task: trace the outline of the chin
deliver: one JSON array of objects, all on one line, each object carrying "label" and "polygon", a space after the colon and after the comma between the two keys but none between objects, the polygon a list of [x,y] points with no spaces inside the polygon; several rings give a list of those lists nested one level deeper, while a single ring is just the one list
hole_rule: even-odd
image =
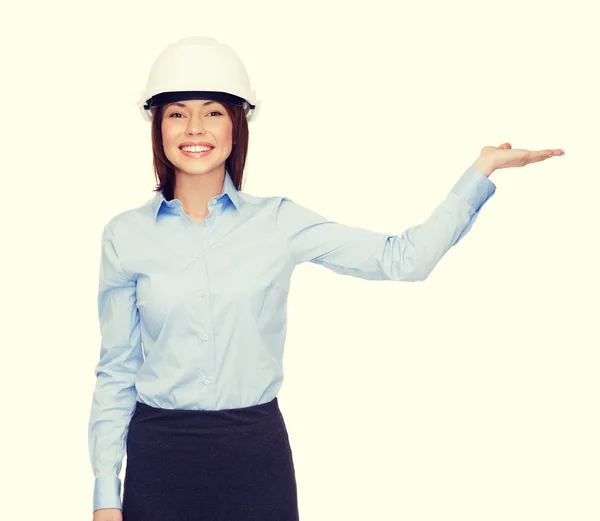
[{"label": "chin", "polygon": [[198,175],[207,174],[213,171],[215,169],[213,168],[200,168],[196,167],[198,168],[179,168],[178,170],[183,173],[190,175]]},{"label": "chin", "polygon": [[213,173],[213,172],[221,167],[221,164],[199,165],[190,166],[189,164],[180,164],[176,166],[176,170],[182,173],[190,175],[201,175]]}]

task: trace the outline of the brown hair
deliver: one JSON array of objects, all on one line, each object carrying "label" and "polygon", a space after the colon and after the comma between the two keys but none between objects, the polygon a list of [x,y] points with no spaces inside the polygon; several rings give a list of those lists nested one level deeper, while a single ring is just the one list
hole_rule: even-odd
[{"label": "brown hair", "polygon": [[[242,107],[226,103],[222,103],[233,123],[232,134],[232,151],[224,164],[235,186],[241,191],[249,140],[248,123]],[[169,200],[173,199],[176,179],[174,167],[164,153],[161,128],[164,109],[164,105],[152,110],[151,135],[153,155],[153,164],[157,186],[152,190],[155,192],[162,191],[165,199]]]}]

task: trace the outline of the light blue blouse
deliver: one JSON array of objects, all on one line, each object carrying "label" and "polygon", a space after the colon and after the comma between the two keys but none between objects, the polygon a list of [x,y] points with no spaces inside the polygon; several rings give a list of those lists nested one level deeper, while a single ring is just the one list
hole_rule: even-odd
[{"label": "light blue blouse", "polygon": [[209,214],[198,226],[184,211],[180,200],[167,201],[160,192],[141,206],[115,215],[104,227],[101,240],[98,303],[101,343],[89,423],[89,451],[95,478],[93,509],[121,507],[121,481],[119,476],[126,447],[127,430],[137,400],[157,408],[216,410],[249,406],[272,401],[283,383],[283,358],[290,279],[295,266],[310,261],[340,274],[372,280],[424,281],[445,253],[469,231],[484,203],[495,193],[495,184],[480,171],[470,166],[426,221],[397,235],[375,232],[334,222],[283,196],[259,197],[238,191],[226,170],[222,193],[209,201]]}]

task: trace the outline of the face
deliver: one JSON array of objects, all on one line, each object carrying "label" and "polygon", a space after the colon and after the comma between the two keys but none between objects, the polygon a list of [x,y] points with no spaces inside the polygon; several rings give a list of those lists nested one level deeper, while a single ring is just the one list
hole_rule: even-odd
[{"label": "face", "polygon": [[[176,174],[196,175],[217,172],[224,172],[224,163],[231,153],[233,124],[225,108],[221,103],[210,100],[186,100],[172,103],[164,107],[163,117],[161,127],[165,155],[174,166]],[[187,143],[205,143],[213,147],[207,152],[205,147],[182,150],[183,145]]]}]

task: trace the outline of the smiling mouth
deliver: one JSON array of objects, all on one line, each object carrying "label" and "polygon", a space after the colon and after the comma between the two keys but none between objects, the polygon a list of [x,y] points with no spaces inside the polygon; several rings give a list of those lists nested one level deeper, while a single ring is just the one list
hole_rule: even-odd
[{"label": "smiling mouth", "polygon": [[210,148],[210,149],[206,151],[196,152],[192,152],[186,151],[180,148],[181,153],[187,157],[198,158],[204,157],[211,153],[214,149],[215,148]]}]

